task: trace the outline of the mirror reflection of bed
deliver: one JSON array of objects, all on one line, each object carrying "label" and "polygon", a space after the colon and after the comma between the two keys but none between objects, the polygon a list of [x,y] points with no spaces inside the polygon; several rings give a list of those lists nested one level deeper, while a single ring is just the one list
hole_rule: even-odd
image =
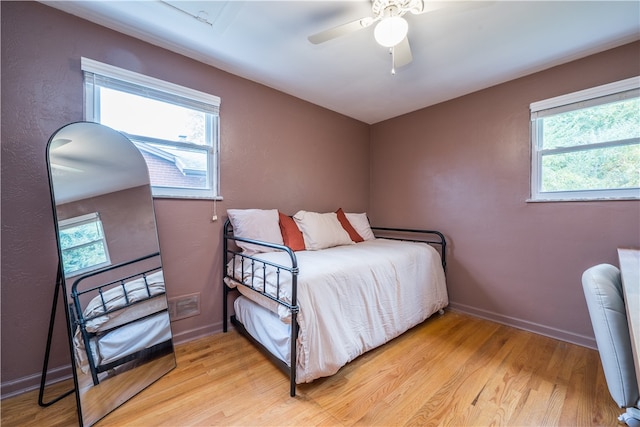
[{"label": "mirror reflection of bed", "polygon": [[124,135],[100,124],[79,121],[63,127],[50,138],[48,155],[51,189],[57,228],[59,252],[61,259],[65,305],[69,315],[70,346],[75,367],[75,381],[80,425],[92,425],[175,367],[175,361],[164,277],[148,173],[145,161],[136,146]]},{"label": "mirror reflection of bed", "polygon": [[[165,294],[164,278],[160,266],[122,279],[83,289],[78,286],[82,284],[82,277],[73,283],[71,294],[73,300],[70,307],[72,317],[74,354],[77,366],[79,382],[91,385],[98,385],[124,372],[172,352],[171,334]],[[87,304],[81,301],[88,295],[95,295]],[[154,253],[151,258],[159,256]]]}]

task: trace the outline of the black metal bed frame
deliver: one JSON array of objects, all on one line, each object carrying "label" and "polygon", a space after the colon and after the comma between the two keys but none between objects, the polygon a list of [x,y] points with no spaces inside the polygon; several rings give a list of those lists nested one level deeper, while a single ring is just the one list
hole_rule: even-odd
[{"label": "black metal bed frame", "polygon": [[[298,333],[297,315],[299,311],[299,307],[297,303],[297,279],[299,271],[295,252],[286,246],[244,238],[234,236],[230,221],[227,217],[223,227],[223,251],[222,264],[223,286],[223,332],[228,332],[228,320],[243,335],[247,338],[290,378],[290,396],[295,398],[296,388],[296,344]],[[291,314],[290,360],[288,364],[274,355],[248,332],[240,321],[233,315],[229,318],[228,311],[228,294],[238,290],[229,286],[226,280],[230,280],[239,286],[245,286],[287,308]],[[441,259],[443,268],[446,273],[446,239],[441,232],[433,230],[408,229],[379,227],[371,227],[377,237],[383,237],[387,239],[419,242],[439,246]],[[235,244],[231,247],[230,242],[239,242],[237,241],[270,248],[288,253],[292,265],[286,266],[277,264],[244,254]],[[227,274],[227,263],[233,262],[231,271],[235,273],[235,262],[239,257],[241,263],[250,263],[252,267],[251,280],[247,284],[243,280]],[[291,303],[280,300],[280,278],[282,274],[291,274]],[[276,289],[276,297],[266,291],[266,271],[268,267],[275,269],[277,278]],[[254,286],[256,271],[263,271],[262,288]],[[416,238],[408,238],[416,235],[432,237]],[[244,273],[244,264],[241,269]]]},{"label": "black metal bed frame", "polygon": [[[93,319],[124,310],[133,306],[166,294],[162,292],[151,295],[147,274],[158,271],[163,267],[156,267],[96,286],[78,291],[79,284],[89,278],[152,258],[159,257],[161,253],[157,252],[139,258],[104,268],[81,276],[73,282],[71,293],[72,303],[70,308],[72,325],[72,331],[77,325],[81,332],[94,386],[100,383],[98,374],[137,359],[163,355],[172,349],[172,340],[166,341],[115,360],[106,364],[97,364],[93,357],[90,345],[91,338],[101,335],[141,319],[140,317],[111,329],[95,333],[87,331],[86,326],[87,322]],[[90,317],[85,317],[79,297],[86,294],[100,296],[103,311]],[[104,299],[103,290],[113,288],[118,284],[122,289],[125,300],[125,304],[116,308],[108,310]],[[125,285],[133,279],[139,277],[143,278],[147,294],[146,298],[130,302]],[[168,312],[168,308],[150,314],[144,318],[166,311]]]}]

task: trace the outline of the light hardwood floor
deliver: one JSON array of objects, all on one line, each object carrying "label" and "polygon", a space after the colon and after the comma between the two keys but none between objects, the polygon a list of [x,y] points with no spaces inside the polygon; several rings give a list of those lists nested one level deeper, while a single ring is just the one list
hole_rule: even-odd
[{"label": "light hardwood floor", "polygon": [[[609,395],[597,351],[449,311],[442,315],[436,315],[393,341],[356,359],[333,376],[298,386],[296,398],[289,398],[287,378],[244,338],[233,331],[200,339],[177,347],[177,368],[100,421],[96,426],[203,426],[208,425],[285,426],[385,426],[408,425],[431,426],[615,426],[620,411]],[[57,425],[77,425],[74,397],[70,396],[49,408],[39,408],[36,391],[2,401],[2,426]],[[68,384],[59,384],[55,388],[68,388]]]}]

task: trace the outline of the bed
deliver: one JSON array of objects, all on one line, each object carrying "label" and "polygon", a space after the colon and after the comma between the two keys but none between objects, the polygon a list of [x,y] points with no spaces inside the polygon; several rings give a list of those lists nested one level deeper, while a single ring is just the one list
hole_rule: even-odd
[{"label": "bed", "polygon": [[[290,376],[290,396],[295,396],[296,385],[334,374],[343,366],[360,355],[391,340],[446,307],[448,300],[445,280],[446,242],[442,233],[436,231],[383,228],[371,228],[365,214],[349,214],[342,211],[320,213],[301,211],[290,217],[275,210],[250,210],[228,210],[229,218],[223,227],[223,330],[227,332],[229,319],[237,330],[255,344]],[[230,292],[239,292],[233,303],[234,315],[229,318],[228,299]]]},{"label": "bed", "polygon": [[[170,353],[173,349],[162,267],[148,267],[149,261],[156,259],[159,266],[159,253],[154,253],[134,260],[119,264],[84,275],[74,281],[71,292],[72,302],[70,310],[74,329],[73,338],[76,363],[81,372],[91,376],[94,385],[98,385],[103,380],[145,362]],[[116,273],[120,270],[128,272],[122,278]],[[110,277],[106,283],[100,283],[100,277]],[[87,286],[85,283],[97,281],[101,284]],[[118,278],[113,281],[114,273]]]}]

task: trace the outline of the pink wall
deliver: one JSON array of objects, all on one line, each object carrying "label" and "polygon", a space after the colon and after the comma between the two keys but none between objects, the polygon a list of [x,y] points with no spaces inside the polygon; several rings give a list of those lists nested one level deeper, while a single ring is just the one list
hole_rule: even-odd
[{"label": "pink wall", "polygon": [[391,226],[431,227],[444,231],[449,241],[448,286],[452,308],[589,346],[596,346],[581,286],[581,274],[589,266],[603,262],[617,264],[616,248],[620,246],[640,246],[640,201],[528,203],[530,162],[529,103],[634,76],[640,74],[640,42],[628,45],[544,71],[374,125],[371,132],[371,197],[369,212],[373,224]]},{"label": "pink wall", "polygon": [[[290,215],[299,209],[327,211],[343,207],[351,211],[363,211],[367,208],[369,181],[369,126],[365,124],[176,54],[106,29],[35,2],[1,2],[2,82],[2,178],[1,371],[3,395],[38,384],[43,358],[56,270],[57,256],[45,158],[45,146],[50,135],[64,124],[81,120],[83,96],[80,60],[82,56],[213,94],[221,97],[221,184],[224,200],[217,204],[218,216],[223,219],[227,208],[278,208]],[[221,221],[211,222],[214,206],[212,201],[155,200],[158,231],[169,297],[201,292],[201,315],[173,322],[172,327],[178,341],[221,330]],[[70,361],[61,315],[57,324],[50,368],[64,370]]]}]

